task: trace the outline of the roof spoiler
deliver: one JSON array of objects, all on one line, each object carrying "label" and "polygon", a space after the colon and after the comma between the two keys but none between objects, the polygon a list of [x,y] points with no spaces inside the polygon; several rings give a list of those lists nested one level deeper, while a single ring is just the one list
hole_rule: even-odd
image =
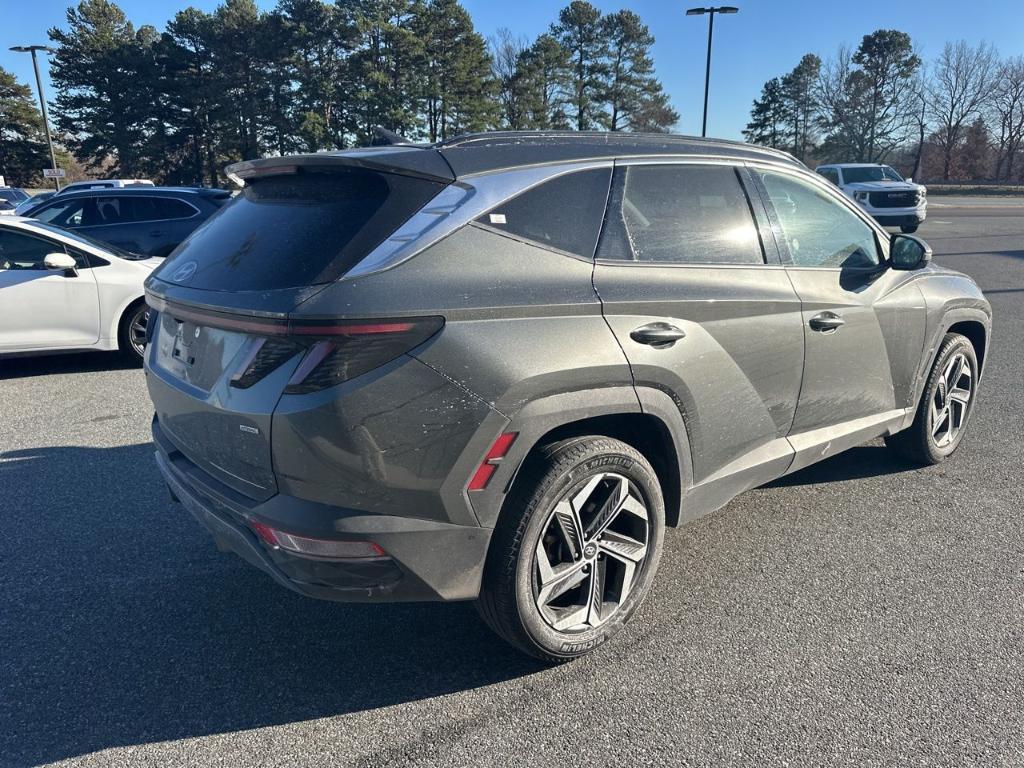
[{"label": "roof spoiler", "polygon": [[225,171],[229,179],[241,187],[249,179],[291,175],[307,172],[325,172],[345,168],[358,168],[419,178],[451,184],[456,178],[447,161],[436,150],[407,145],[389,145],[342,151],[285,156],[243,161],[226,166]]}]

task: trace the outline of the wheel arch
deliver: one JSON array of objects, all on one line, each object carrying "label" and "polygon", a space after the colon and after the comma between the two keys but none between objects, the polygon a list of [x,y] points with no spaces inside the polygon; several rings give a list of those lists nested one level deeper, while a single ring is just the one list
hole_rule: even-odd
[{"label": "wheel arch", "polygon": [[121,342],[123,326],[130,313],[140,305],[145,303],[145,296],[143,295],[129,300],[123,305],[117,314],[111,335],[116,342],[116,346],[119,351],[123,351]]},{"label": "wheel arch", "polygon": [[977,320],[963,320],[952,323],[943,333],[957,333],[963,335],[971,342],[977,358],[979,371],[983,370],[988,341],[988,331],[985,324]]},{"label": "wheel arch", "polygon": [[[473,505],[484,526],[496,526],[514,484],[529,461],[533,459],[542,446],[559,440],[588,435],[611,437],[631,445],[647,458],[657,474],[665,500],[666,525],[677,526],[687,481],[692,475],[688,440],[681,416],[666,394],[655,391],[640,396],[632,387],[611,387],[604,389],[554,395],[531,402],[512,418],[506,429],[519,433],[513,450],[503,463],[513,463],[513,471],[507,474],[499,488],[486,490]],[[671,408],[666,414],[663,399],[669,401]]]}]

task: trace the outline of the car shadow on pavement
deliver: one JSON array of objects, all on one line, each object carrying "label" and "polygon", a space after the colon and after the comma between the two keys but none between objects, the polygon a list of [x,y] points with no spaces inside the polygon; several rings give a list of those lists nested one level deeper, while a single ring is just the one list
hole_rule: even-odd
[{"label": "car shadow on pavement", "polygon": [[3,660],[0,682],[0,764],[40,764],[109,748],[249,729],[367,710],[491,684],[543,669],[490,634],[467,603],[367,605],[320,602],[290,593],[235,557],[217,552],[197,523],[169,498],[155,468],[149,443],[113,448],[58,447],[0,453],[0,516],[5,540],[0,579],[3,595],[0,623]]},{"label": "car shadow on pavement", "polygon": [[860,479],[894,474],[917,470],[919,467],[901,458],[882,444],[858,446],[768,483],[765,487],[791,487]]},{"label": "car shadow on pavement", "polygon": [[137,369],[141,368],[140,364],[124,357],[116,352],[76,352],[72,353],[21,357],[8,357],[0,358],[0,380],[66,373]]}]

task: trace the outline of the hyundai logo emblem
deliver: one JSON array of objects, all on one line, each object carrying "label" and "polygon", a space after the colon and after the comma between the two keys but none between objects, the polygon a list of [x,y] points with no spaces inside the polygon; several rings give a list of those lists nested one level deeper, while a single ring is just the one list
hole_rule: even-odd
[{"label": "hyundai logo emblem", "polygon": [[171,276],[170,280],[177,282],[185,282],[193,277],[198,267],[198,263],[195,261],[188,261],[175,270]]}]

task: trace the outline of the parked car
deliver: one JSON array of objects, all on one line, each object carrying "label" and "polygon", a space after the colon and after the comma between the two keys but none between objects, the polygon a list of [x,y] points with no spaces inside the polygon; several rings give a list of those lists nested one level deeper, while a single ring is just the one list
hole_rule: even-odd
[{"label": "parked car", "polygon": [[63,187],[55,194],[63,194],[76,191],[107,189],[120,189],[139,186],[147,186],[151,187],[155,186],[154,181],[147,179],[89,179],[70,183]]},{"label": "parked car", "polygon": [[28,218],[10,216],[0,220],[0,355],[19,355],[69,351],[118,350],[131,359],[141,361],[145,339],[147,312],[142,284],[159,260],[127,253],[76,233]]},{"label": "parked car", "polygon": [[156,256],[166,256],[197,227],[217,211],[231,197],[228,191],[215,189],[160,187],[142,187],[111,190],[67,192],[59,194],[28,212],[32,218],[76,231],[127,251]]},{"label": "parked car", "polygon": [[146,359],[158,465],[172,493],[220,542],[291,590],[318,598],[358,601],[476,599],[484,620],[512,645],[546,660],[565,660],[586,653],[618,632],[647,594],[663,551],[663,530],[717,509],[739,493],[876,437],[922,464],[942,461],[960,445],[974,405],[990,338],[990,306],[971,278],[931,263],[931,250],[914,236],[888,234],[857,205],[783,153],[734,143],[662,135],[509,133],[471,135],[429,147],[395,146],[244,162],[229,168],[245,189],[147,279],[147,300],[155,314]]},{"label": "parked car", "polygon": [[39,206],[44,202],[54,196],[56,192],[52,190],[38,193],[27,197],[16,204],[15,213],[20,216],[26,216],[35,207]]},{"label": "parked car", "polygon": [[29,198],[28,194],[23,190],[19,188],[7,187],[0,186],[0,214],[9,214],[14,212],[19,204]]},{"label": "parked car", "polygon": [[922,185],[913,183],[912,179],[905,180],[893,169],[885,164],[853,164],[835,164],[818,166],[815,171],[837,186],[848,196],[862,206],[865,211],[884,226],[899,227],[903,233],[914,233],[927,217],[927,189]]}]

